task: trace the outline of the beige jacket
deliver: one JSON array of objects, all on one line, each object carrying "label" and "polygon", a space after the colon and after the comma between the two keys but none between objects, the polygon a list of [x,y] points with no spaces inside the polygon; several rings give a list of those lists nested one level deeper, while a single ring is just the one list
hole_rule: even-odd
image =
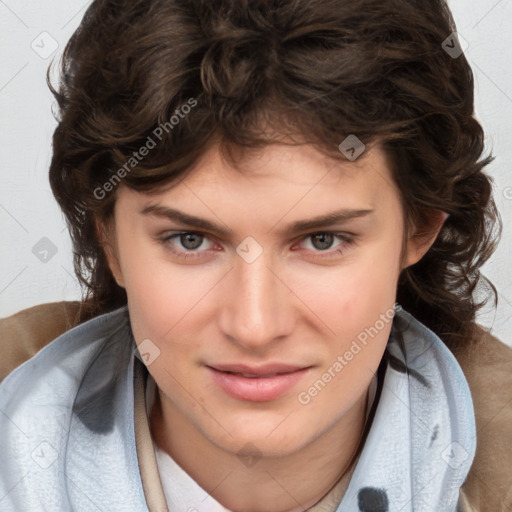
[{"label": "beige jacket", "polygon": [[[481,338],[468,350],[460,349],[455,355],[467,379],[472,395],[474,405],[477,431],[477,446],[475,458],[466,482],[461,491],[463,512],[512,512],[512,350],[481,327]],[[22,311],[10,317],[0,320],[0,382],[14,369],[58,336],[78,324],[79,302],[59,302],[39,305]],[[163,496],[147,424],[140,419],[136,421],[137,435],[137,447],[142,479],[148,502],[162,503]],[[138,409],[144,411],[139,391]],[[344,477],[343,489],[347,481]]]}]

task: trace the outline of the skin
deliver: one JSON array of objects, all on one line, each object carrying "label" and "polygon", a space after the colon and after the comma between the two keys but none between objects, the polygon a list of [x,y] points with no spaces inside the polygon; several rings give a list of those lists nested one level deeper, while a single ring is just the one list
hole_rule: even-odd
[{"label": "skin", "polygon": [[[155,195],[135,192],[121,185],[117,191],[113,225],[99,227],[109,265],[118,283],[126,289],[132,327],[137,344],[148,338],[161,352],[147,367],[158,385],[157,397],[149,419],[155,442],[227,509],[245,512],[278,512],[303,510],[320,501],[346,470],[358,446],[364,425],[368,388],[384,352],[391,328],[391,321],[305,406],[296,398],[325,373],[365,328],[371,326],[395,304],[397,283],[401,269],[417,262],[434,242],[446,215],[432,212],[430,225],[413,229],[403,247],[404,223],[399,191],[393,181],[386,155],[378,146],[369,149],[354,162],[330,159],[310,145],[291,146],[276,144],[245,154],[235,169],[223,159],[217,146],[212,146],[184,180]],[[205,364],[240,363],[259,366],[272,361],[312,368],[291,391],[272,401],[252,402],[230,397],[215,384]],[[373,210],[371,214],[332,225],[291,234],[283,230],[294,221],[310,219],[342,208]],[[232,229],[232,234],[219,234],[140,211],[155,204],[174,208]],[[235,250],[250,235],[264,251],[249,264]],[[253,466],[246,466],[236,454],[249,443],[262,455]],[[334,237],[323,244],[312,235],[323,232],[352,236],[352,244]],[[203,235],[188,241],[179,238],[161,240],[166,236],[187,230]]]}]

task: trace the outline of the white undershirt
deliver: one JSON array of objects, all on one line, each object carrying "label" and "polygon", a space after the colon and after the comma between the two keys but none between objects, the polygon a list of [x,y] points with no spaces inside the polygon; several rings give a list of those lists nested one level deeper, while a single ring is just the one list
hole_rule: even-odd
[{"label": "white undershirt", "polygon": [[[223,506],[210,495],[185,471],[177,464],[171,456],[162,450],[153,442],[159,473],[167,503],[168,509],[173,512],[233,512]],[[148,420],[149,421],[150,414],[155,398],[156,388],[156,384],[150,373],[148,377],[146,388],[146,400]],[[369,398],[366,411],[366,418],[367,418],[375,397],[377,385],[377,379],[375,375],[369,387]]]},{"label": "white undershirt", "polygon": [[[171,456],[159,448],[155,442],[153,442],[159,473],[167,503],[168,509],[173,512],[232,512],[224,507],[209,494],[185,471],[177,464]],[[155,399],[156,388],[156,384],[150,373],[148,377],[146,388],[146,399],[148,419]]]}]

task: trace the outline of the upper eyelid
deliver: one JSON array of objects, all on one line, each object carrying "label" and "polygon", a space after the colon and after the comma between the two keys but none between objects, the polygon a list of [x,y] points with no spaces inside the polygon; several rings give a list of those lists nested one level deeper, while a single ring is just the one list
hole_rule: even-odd
[{"label": "upper eyelid", "polygon": [[[217,237],[206,232],[195,230],[165,230],[161,236],[163,238],[181,235],[188,234],[195,234],[206,238],[217,239]],[[356,236],[355,234],[343,231],[339,231],[331,230],[325,229],[327,230],[318,230],[305,233],[294,237],[295,241],[296,240],[304,238],[319,234],[328,234],[340,236]]]}]

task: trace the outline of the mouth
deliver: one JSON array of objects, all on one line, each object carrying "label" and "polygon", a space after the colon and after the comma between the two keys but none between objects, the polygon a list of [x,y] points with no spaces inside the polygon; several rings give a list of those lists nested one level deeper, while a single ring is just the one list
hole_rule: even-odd
[{"label": "mouth", "polygon": [[265,402],[277,399],[292,389],[309,372],[312,367],[302,367],[278,364],[280,365],[268,365],[256,368],[243,365],[224,365],[206,366],[214,383],[224,392],[235,399],[254,402]]}]

